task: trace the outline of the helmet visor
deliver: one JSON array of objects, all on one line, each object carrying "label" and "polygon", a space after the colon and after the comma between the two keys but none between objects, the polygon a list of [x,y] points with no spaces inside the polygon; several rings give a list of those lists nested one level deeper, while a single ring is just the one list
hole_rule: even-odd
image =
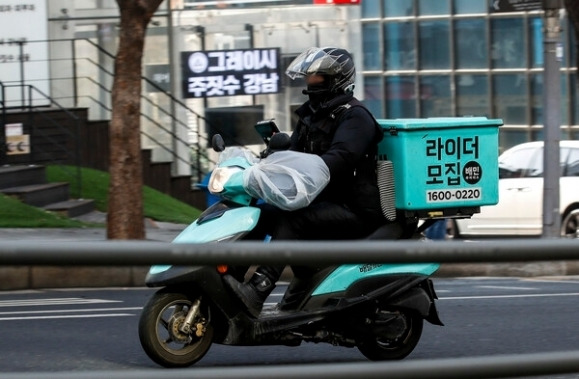
[{"label": "helmet visor", "polygon": [[309,75],[317,74],[321,75],[332,76],[336,75],[342,72],[343,67],[339,60],[342,54],[334,55],[331,54],[334,50],[326,48],[312,47],[302,53],[290,63],[286,71],[286,75],[292,79],[305,77]]}]

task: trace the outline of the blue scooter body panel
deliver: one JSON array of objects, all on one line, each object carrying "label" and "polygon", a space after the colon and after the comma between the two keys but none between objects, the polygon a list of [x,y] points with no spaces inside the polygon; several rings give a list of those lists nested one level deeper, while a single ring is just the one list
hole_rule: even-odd
[{"label": "blue scooter body panel", "polygon": [[319,285],[312,294],[312,296],[321,295],[345,290],[354,283],[360,280],[376,276],[381,276],[401,274],[415,274],[428,276],[434,273],[440,266],[438,263],[433,263],[405,264],[346,264],[338,267],[326,278]]},{"label": "blue scooter body panel", "polygon": [[173,241],[173,243],[195,243],[218,242],[223,239],[234,234],[251,231],[256,225],[260,215],[261,209],[254,207],[241,207],[239,208],[230,209],[218,218],[199,224],[195,221],[180,233]]},{"label": "blue scooter body panel", "polygon": [[[261,209],[254,207],[241,207],[228,210],[219,217],[199,224],[196,220],[185,229],[174,239],[172,243],[198,243],[217,242],[232,235],[251,231],[256,225],[260,215]],[[149,269],[149,274],[152,275],[168,270],[172,265],[154,265]]]}]

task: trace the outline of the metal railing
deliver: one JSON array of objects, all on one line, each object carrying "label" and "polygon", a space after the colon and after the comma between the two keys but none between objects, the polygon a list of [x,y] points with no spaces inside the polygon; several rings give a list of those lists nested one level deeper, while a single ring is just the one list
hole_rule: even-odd
[{"label": "metal railing", "polygon": [[[79,117],[39,89],[32,85],[22,84],[7,85],[0,82],[1,114],[2,126],[6,125],[7,109],[16,108],[26,111],[28,120],[26,125],[29,129],[31,139],[46,142],[50,148],[45,149],[42,143],[36,143],[31,153],[35,163],[50,163],[60,170],[64,172],[66,176],[71,177],[70,183],[73,191],[82,197],[82,185],[80,141],[80,121]],[[9,107],[6,92],[11,89],[20,89],[22,94],[21,104],[14,107]],[[63,126],[62,122],[56,120],[47,113],[46,109],[59,110],[72,127]],[[52,128],[72,140],[73,149],[66,145],[67,141],[61,141],[50,132],[46,132],[47,128]],[[34,100],[40,100],[44,105],[40,107],[33,105]],[[4,158],[5,152],[0,152],[0,163]],[[69,164],[73,167],[71,171]],[[1,148],[4,149],[4,143]]]},{"label": "metal railing", "polygon": [[[200,162],[214,163],[200,146],[207,145],[207,141],[201,133],[195,135],[197,141],[193,143],[181,137],[173,130],[173,126],[188,129],[188,125],[177,117],[174,113],[186,112],[200,119],[207,120],[170,93],[166,92],[154,82],[146,77],[142,77],[143,88],[150,87],[155,88],[157,96],[164,97],[164,101],[160,99],[155,101],[141,93],[140,97],[141,103],[141,120],[150,125],[156,130],[152,133],[148,132],[141,128],[141,135],[153,146],[163,151],[174,160],[191,165],[193,177],[199,182],[207,171],[207,167]],[[112,98],[112,89],[95,80],[92,76],[80,76],[72,78],[74,82],[73,100],[75,105],[86,104],[90,111],[94,106],[98,109],[96,113],[109,120],[112,115],[112,107],[106,103],[90,95],[92,93],[100,93],[108,98]],[[114,73],[101,64],[88,57],[77,56],[75,45],[82,43],[87,44],[111,62],[115,61],[115,56],[94,42],[89,39],[75,39],[73,40],[59,40],[50,42],[71,42],[74,54],[73,59],[75,68],[74,72],[98,71],[97,77],[103,78],[105,82],[113,83]],[[193,163],[176,153],[174,147],[176,143],[187,147],[195,158]],[[173,141],[172,145],[168,146],[153,135],[158,133],[165,134]],[[85,81],[89,83],[89,87],[97,90],[86,93],[80,89],[80,81]],[[159,114],[160,118],[153,118],[142,110],[147,107],[151,108],[151,113]],[[170,126],[165,125],[159,120],[164,117],[169,120]],[[89,66],[81,70],[82,65]],[[167,102],[167,107],[161,104]]]},{"label": "metal railing", "polygon": [[[200,130],[201,125],[209,126],[224,136],[235,139],[229,130],[224,130],[190,107],[184,102],[165,90],[148,78],[143,76],[142,80],[143,88],[154,88],[158,97],[155,101],[141,93],[142,108],[141,115],[142,121],[152,126],[156,131],[169,136],[173,141],[173,146],[169,147],[142,128],[141,133],[145,140],[169,155],[175,160],[191,164],[193,177],[200,182],[209,169],[209,166],[216,164],[206,152],[204,146],[209,146],[209,141]],[[75,75],[74,79],[74,104],[79,105],[85,103],[91,110],[92,106],[98,108],[100,114],[107,114],[109,119],[112,111],[111,107],[104,102],[89,95],[93,93],[104,93],[109,99],[111,95],[111,89],[96,80],[91,76]],[[115,56],[90,39],[75,39],[71,40],[53,40],[49,42],[72,42],[74,68],[73,72],[77,73],[96,70],[98,77],[102,77],[108,82],[112,83],[114,74],[102,64],[88,57],[79,56],[76,52],[79,44],[88,44],[92,49],[96,50],[106,59],[113,63]],[[190,125],[178,118],[175,114],[186,114],[195,118],[196,129],[193,142],[185,139],[174,132],[173,127],[189,129]],[[192,155],[192,163],[176,154],[174,147],[175,143],[188,147]],[[97,90],[86,93],[81,90],[80,81],[87,81]],[[151,112],[160,115],[158,119],[153,118],[143,111],[146,106],[151,107]],[[165,125],[159,120],[164,117],[170,120],[171,126]],[[60,78],[64,80],[71,78]]]},{"label": "metal railing", "polygon": [[[113,265],[117,266],[163,264],[200,265],[221,264],[225,262],[232,264],[290,264],[375,263],[430,262],[453,263],[515,262],[565,260],[578,260],[579,239],[523,239],[519,240],[489,240],[482,243],[463,243],[455,241],[438,241],[434,243],[419,241],[342,241],[338,244],[332,241],[292,242],[276,242],[268,244],[246,241],[224,243],[188,244],[177,244],[141,241],[65,242],[0,242],[0,265],[59,265],[63,266],[96,265]],[[175,378],[195,377],[204,378],[293,378],[300,377],[323,378],[351,378],[355,377],[374,378],[498,378],[579,373],[579,351],[428,360],[410,360],[399,362],[382,362],[293,365],[274,365],[250,367],[208,368],[198,368],[171,370],[170,375]],[[159,376],[159,369],[150,370],[37,373],[34,377],[51,378],[155,378]],[[21,378],[30,377],[31,373],[3,373],[4,378]]]},{"label": "metal railing", "polygon": [[465,263],[579,260],[579,239],[518,239],[516,240],[486,240],[480,243],[449,241],[438,241],[434,243],[410,240],[388,241],[341,241],[337,243],[333,241],[291,241],[266,244],[259,242],[244,241],[196,244],[179,244],[145,241],[128,241],[76,242],[72,245],[68,242],[27,242],[12,241],[8,243],[0,241],[0,264],[25,265],[112,265],[125,266],[162,264],[195,265],[208,265],[224,263],[245,265],[258,263],[263,264],[291,264],[302,265],[354,263],[393,263],[416,262]]},{"label": "metal railing", "polygon": [[138,369],[129,371],[106,371],[39,373],[2,373],[3,379],[27,379],[33,376],[40,379],[156,379],[165,375],[175,379],[195,378],[210,379],[237,379],[241,378],[264,379],[293,379],[297,378],[342,379],[362,378],[374,379],[484,379],[578,373],[577,363],[579,351],[512,355],[450,359],[425,359],[396,362],[334,363],[299,365],[277,365],[257,366],[175,369],[168,371]]},{"label": "metal railing", "polygon": [[[56,91],[50,95],[50,102],[68,104],[72,107],[86,107],[89,111],[89,120],[110,120],[112,111],[110,103],[112,84],[114,73],[108,67],[114,67],[115,56],[88,38],[80,39],[59,39],[40,41],[26,41],[17,46],[20,58],[26,56],[27,49],[32,49],[40,44],[51,45],[53,49],[70,49],[73,57],[51,59],[50,62],[63,68],[59,71],[67,74],[54,75],[49,78],[39,79],[24,78],[27,61],[20,60],[20,77],[3,84],[9,86],[31,84],[37,88],[48,83],[62,82],[61,87],[69,90]],[[141,93],[142,108],[141,112],[142,122],[148,124],[155,132],[140,131],[147,143],[163,152],[173,160],[190,165],[193,179],[199,182],[214,163],[204,148],[210,144],[204,134],[198,131],[201,124],[209,125],[210,121],[146,77],[142,77],[143,88],[155,88],[157,100],[153,100]],[[197,131],[193,137],[194,141],[184,138],[175,132],[176,128],[190,129],[186,122],[178,118],[175,114],[185,114],[196,119]],[[1,109],[21,107],[26,107],[24,89],[19,100],[2,98]],[[191,160],[176,153],[175,145],[185,146],[191,153]],[[79,51],[92,51],[91,56],[96,51],[100,59],[107,62],[106,65],[80,53]],[[216,126],[211,126],[225,136],[231,133]],[[160,117],[152,117],[144,111],[145,107]],[[172,142],[161,141],[155,134],[163,135]]]}]

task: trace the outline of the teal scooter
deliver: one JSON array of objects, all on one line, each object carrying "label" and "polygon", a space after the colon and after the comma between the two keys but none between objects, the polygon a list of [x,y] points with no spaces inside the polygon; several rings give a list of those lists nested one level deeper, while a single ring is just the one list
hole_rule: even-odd
[{"label": "teal scooter", "polygon": [[[165,367],[187,367],[199,361],[207,352],[213,343],[244,346],[273,345],[297,346],[304,342],[325,343],[347,347],[356,347],[368,359],[377,361],[402,359],[413,351],[420,339],[424,320],[436,325],[442,325],[435,306],[436,295],[430,277],[440,266],[435,263],[419,264],[348,264],[323,267],[292,267],[294,275],[281,302],[272,308],[263,310],[259,317],[252,316],[224,282],[223,275],[232,275],[242,281],[248,267],[210,266],[152,266],[146,278],[146,286],[161,287],[144,306],[139,323],[139,337],[143,349],[152,360]],[[240,240],[254,228],[260,216],[255,191],[249,191],[243,174],[260,160],[246,150],[236,147],[225,148],[223,140],[219,135],[213,138],[213,149],[221,152],[219,161],[211,176],[208,187],[212,194],[220,196],[221,200],[208,208],[172,242],[177,243],[204,243]],[[268,147],[262,157],[284,145],[288,137],[280,132],[270,139],[274,126],[257,125],[263,129],[261,133]],[[413,233],[379,229],[368,238],[400,238],[409,237]],[[296,161],[301,153],[286,151],[289,161]]]}]

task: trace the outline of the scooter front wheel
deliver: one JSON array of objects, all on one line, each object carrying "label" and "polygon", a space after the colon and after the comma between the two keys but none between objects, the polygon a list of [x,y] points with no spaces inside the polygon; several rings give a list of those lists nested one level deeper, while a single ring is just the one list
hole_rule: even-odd
[{"label": "scooter front wheel", "polygon": [[[209,309],[200,301],[200,296],[191,296],[181,293],[160,290],[154,294],[143,309],[139,324],[139,336],[142,347],[148,356],[157,363],[165,367],[187,367],[199,361],[208,351],[212,343],[213,337],[213,327],[208,323]],[[195,305],[195,315],[189,327],[185,325],[187,315]]]},{"label": "scooter front wheel", "polygon": [[412,352],[418,343],[422,333],[423,327],[423,318],[415,312],[409,311],[390,311],[382,310],[373,317],[374,325],[370,332],[358,340],[357,346],[360,352],[367,358],[374,361],[394,360],[403,359]]}]

